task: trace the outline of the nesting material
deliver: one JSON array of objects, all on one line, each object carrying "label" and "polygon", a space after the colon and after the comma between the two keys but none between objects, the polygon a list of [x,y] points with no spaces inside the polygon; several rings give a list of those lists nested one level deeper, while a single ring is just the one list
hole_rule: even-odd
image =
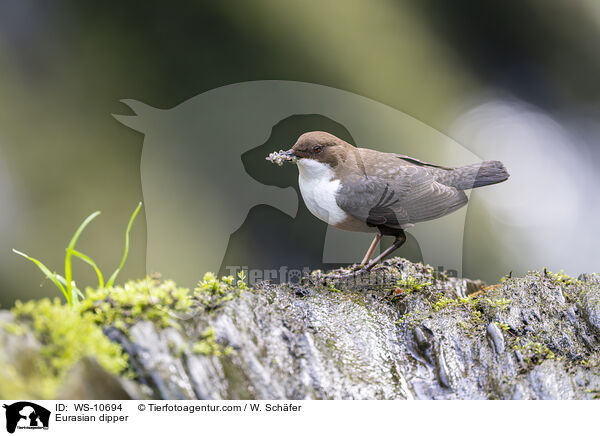
[{"label": "nesting material", "polygon": [[282,166],[285,161],[295,162],[295,158],[288,156],[283,149],[279,151],[270,153],[268,157],[266,157],[266,161],[267,160],[278,165],[278,166]]}]

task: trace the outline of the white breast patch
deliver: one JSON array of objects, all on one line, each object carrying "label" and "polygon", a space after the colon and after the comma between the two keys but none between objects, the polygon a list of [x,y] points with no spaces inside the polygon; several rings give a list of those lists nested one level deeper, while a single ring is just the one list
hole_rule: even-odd
[{"label": "white breast patch", "polygon": [[297,161],[299,172],[299,185],[302,196],[307,207],[312,214],[331,225],[335,225],[342,222],[347,218],[347,214],[338,206],[334,196],[340,190],[340,179],[333,180],[334,173],[330,166],[311,159],[302,158]]}]

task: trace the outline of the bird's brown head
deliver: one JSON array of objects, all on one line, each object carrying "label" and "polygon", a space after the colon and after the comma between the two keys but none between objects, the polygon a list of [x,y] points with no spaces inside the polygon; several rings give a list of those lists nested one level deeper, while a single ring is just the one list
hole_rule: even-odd
[{"label": "bird's brown head", "polygon": [[337,166],[339,162],[344,160],[347,152],[347,147],[353,148],[353,146],[331,134],[320,131],[315,131],[302,134],[298,139],[294,145],[288,152],[298,159],[310,159],[327,164],[333,167]]}]

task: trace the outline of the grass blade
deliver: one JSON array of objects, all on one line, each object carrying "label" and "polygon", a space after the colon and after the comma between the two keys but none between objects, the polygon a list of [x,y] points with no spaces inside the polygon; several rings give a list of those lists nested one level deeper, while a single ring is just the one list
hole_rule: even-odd
[{"label": "grass blade", "polygon": [[98,287],[103,289],[104,285],[104,281],[103,276],[100,270],[94,261],[88,256],[78,251],[73,249],[72,252],[73,255],[90,265],[95,271],[97,275],[98,279]]},{"label": "grass blade", "polygon": [[115,271],[110,277],[106,283],[106,287],[109,288],[114,285],[115,281],[127,259],[127,253],[129,253],[129,231],[130,231],[136,216],[142,207],[142,202],[140,201],[129,219],[129,223],[127,224],[127,228],[125,231],[125,250],[123,253],[123,257],[121,260],[121,262]]},{"label": "grass blade", "polygon": [[[73,291],[72,296],[73,302],[73,306],[76,306],[80,299],[83,299],[84,297],[82,293],[77,287],[75,282],[73,279],[72,284],[72,289]],[[62,286],[66,286],[66,282],[65,278],[58,274],[55,274],[56,278],[64,285]]]},{"label": "grass blade", "polygon": [[100,211],[96,211],[87,217],[78,228],[72,238],[66,250],[65,263],[65,277],[67,289],[66,290],[67,294],[71,297],[69,299],[72,306],[72,279],[71,256],[73,253],[75,245],[78,239],[82,232],[89,223],[100,214]]},{"label": "grass blade", "polygon": [[73,290],[74,290],[73,294],[73,298],[74,306],[76,307],[79,303],[79,302],[85,298],[82,292],[76,287],[74,287]]},{"label": "grass blade", "polygon": [[60,275],[56,273],[55,272],[55,276],[59,282],[63,284],[63,286],[66,286],[66,280]]},{"label": "grass blade", "polygon": [[111,287],[114,283],[126,260],[128,254],[129,246],[129,234],[135,218],[142,206],[142,202],[140,202],[130,218],[129,222],[126,229],[125,240],[125,247],[123,256],[120,264],[118,267],[110,277],[107,283],[107,287]]},{"label": "grass blade", "polygon": [[57,278],[56,273],[51,272],[42,262],[36,259],[31,257],[26,254],[15,249],[11,250],[17,254],[22,256],[31,261],[43,272],[45,276],[49,279],[62,291],[66,298],[69,305],[72,306],[73,304],[72,300],[69,294],[64,287]]}]

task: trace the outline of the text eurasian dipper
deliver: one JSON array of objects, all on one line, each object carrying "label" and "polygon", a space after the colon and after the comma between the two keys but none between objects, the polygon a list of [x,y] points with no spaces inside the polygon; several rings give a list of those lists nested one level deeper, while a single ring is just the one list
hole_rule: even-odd
[{"label": "text eurasian dipper", "polygon": [[[272,153],[267,159],[280,165],[285,161],[297,162],[299,172],[299,187],[306,206],[313,215],[333,226],[344,230],[375,233],[375,237],[363,259],[361,265],[367,271],[407,241],[404,230],[419,222],[435,219],[446,215],[464,206],[468,200],[464,190],[495,184],[507,180],[510,175],[500,161],[488,161],[456,168],[443,167],[399,154],[381,152],[365,148],[358,148],[328,133],[316,131],[303,133],[290,150]],[[383,235],[395,236],[395,242],[376,258],[368,263]]]}]

